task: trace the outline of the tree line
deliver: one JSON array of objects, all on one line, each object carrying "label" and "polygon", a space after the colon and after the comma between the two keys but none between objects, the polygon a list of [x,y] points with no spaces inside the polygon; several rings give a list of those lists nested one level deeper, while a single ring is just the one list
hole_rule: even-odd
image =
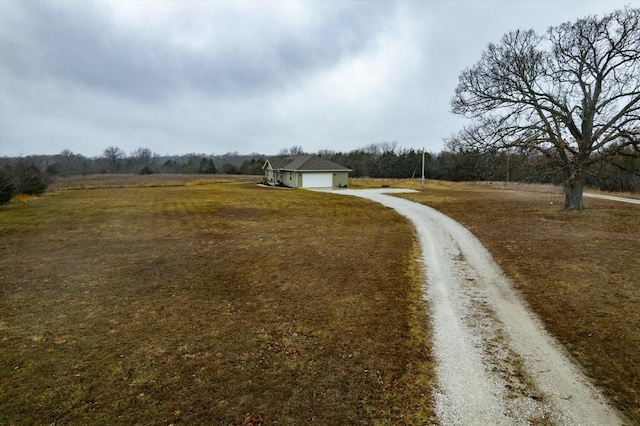
[{"label": "tree line", "polygon": [[[475,150],[458,147],[454,144],[448,143],[445,150],[439,153],[424,153],[424,174],[427,179],[454,181],[496,181],[561,184],[565,181],[563,171],[555,160],[539,153],[516,149],[492,151]],[[320,154],[337,163],[352,169],[352,177],[395,178],[422,178],[422,151],[413,149],[399,149],[396,144],[383,142],[345,153],[325,152]],[[585,168],[585,185],[607,191],[640,193],[640,157],[607,152],[593,155],[593,162]]]},{"label": "tree line", "polygon": [[16,194],[28,194],[39,195],[45,191],[49,183],[59,177],[98,174],[152,174],[156,173],[167,174],[232,174],[261,175],[266,156],[259,154],[242,155],[237,152],[232,152],[221,155],[210,155],[193,153],[173,156],[168,155],[162,156],[147,148],[141,147],[127,155],[120,147],[110,146],[105,149],[100,157],[88,157],[65,149],[58,154],[52,155],[34,155],[18,157],[0,157],[0,204],[7,203]]},{"label": "tree line", "polygon": [[[65,150],[56,155],[40,155],[16,158],[0,157],[0,201],[6,202],[16,193],[39,194],[45,191],[48,183],[57,178],[78,175],[111,173],[142,174],[160,173],[167,174],[227,174],[260,175],[264,173],[262,168],[267,158],[285,157],[291,155],[314,154],[351,169],[350,177],[417,179],[422,178],[424,158],[424,177],[428,179],[452,181],[501,181],[562,184],[564,178],[555,161],[539,153],[515,149],[491,151],[469,149],[456,144],[454,140],[449,140],[444,151],[437,153],[422,152],[413,148],[400,148],[396,142],[372,143],[360,148],[347,152],[324,150],[309,154],[300,146],[283,149],[274,157],[255,153],[244,156],[236,152],[220,155],[188,154],[177,156],[160,156],[145,148],[140,148],[127,155],[119,148],[109,147],[105,149],[102,156],[91,158]],[[640,193],[640,159],[636,156],[604,152],[587,167],[585,181],[588,186],[608,191],[631,192]]]},{"label": "tree line", "polygon": [[[241,155],[237,152],[228,153],[220,155],[210,155],[199,153],[191,153],[180,155],[160,155],[148,148],[142,147],[138,148],[127,155],[125,151],[115,146],[109,146],[103,150],[102,155],[97,157],[86,157],[66,149],[55,155],[37,155],[24,158],[38,167],[48,175],[65,177],[74,175],[103,174],[107,173],[146,174],[160,173],[167,174],[214,174],[218,173],[229,174],[254,174],[260,167],[255,166],[255,162],[264,156],[260,154]],[[8,162],[5,157],[4,162]]]}]

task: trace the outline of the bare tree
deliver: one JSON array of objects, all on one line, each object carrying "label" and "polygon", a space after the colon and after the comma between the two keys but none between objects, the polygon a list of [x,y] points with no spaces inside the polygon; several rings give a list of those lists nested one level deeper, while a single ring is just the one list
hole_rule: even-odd
[{"label": "bare tree", "polygon": [[75,154],[69,149],[63,149],[55,158],[59,166],[59,171],[62,176],[68,176],[75,173],[82,169],[82,158],[79,154]]},{"label": "bare tree", "polygon": [[565,210],[583,210],[582,198],[587,166],[603,160],[603,153],[611,157],[623,155],[640,157],[640,9],[627,8],[599,18],[593,16],[549,28],[545,35],[538,35],[533,31],[517,31],[506,34],[499,44],[490,44],[476,64],[461,73],[455,95],[451,102],[453,112],[473,119],[473,123],[451,138],[448,145],[486,151],[516,148],[540,152],[555,163],[564,180]]},{"label": "bare tree", "polygon": [[136,158],[137,160],[145,165],[148,165],[155,156],[157,156],[151,149],[142,147],[139,147],[131,153],[131,156]]},{"label": "bare tree", "polygon": [[333,150],[327,149],[321,149],[317,151],[316,155],[326,158],[330,158],[337,153]]},{"label": "bare tree", "polygon": [[384,168],[385,170],[384,164],[385,154],[391,154],[395,157],[398,145],[397,142],[382,141],[377,143],[371,143],[364,147],[364,151],[372,157],[374,161],[375,166],[377,170],[374,170],[374,174],[380,176],[385,175]]},{"label": "bare tree", "polygon": [[130,158],[133,164],[134,172],[139,172],[143,168],[152,166],[157,156],[150,148],[140,147],[135,150],[131,152],[131,156]]},{"label": "bare tree", "polygon": [[302,146],[294,145],[289,148],[281,148],[278,154],[280,156],[290,156],[303,155],[305,154],[304,150]]},{"label": "bare tree", "polygon": [[112,173],[117,171],[119,164],[120,160],[125,156],[125,152],[121,149],[117,147],[113,146],[108,146],[103,152],[103,156],[107,162],[109,168]]}]

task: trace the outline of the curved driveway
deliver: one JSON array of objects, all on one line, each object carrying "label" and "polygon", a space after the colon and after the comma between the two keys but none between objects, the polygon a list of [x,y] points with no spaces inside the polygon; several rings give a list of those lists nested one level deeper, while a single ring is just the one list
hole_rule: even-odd
[{"label": "curved driveway", "polygon": [[337,194],[362,197],[391,207],[414,223],[422,248],[426,279],[423,287],[433,330],[433,343],[437,366],[436,411],[443,425],[523,425],[539,422],[566,425],[618,425],[624,423],[571,361],[563,349],[546,332],[479,241],[464,227],[452,219],[429,207],[387,194],[412,191],[393,189],[370,190],[333,190]]},{"label": "curved driveway", "polygon": [[640,204],[640,199],[636,199],[619,197],[601,194],[589,193],[585,192],[582,196],[588,197],[604,199],[613,201],[624,202],[634,204]]}]

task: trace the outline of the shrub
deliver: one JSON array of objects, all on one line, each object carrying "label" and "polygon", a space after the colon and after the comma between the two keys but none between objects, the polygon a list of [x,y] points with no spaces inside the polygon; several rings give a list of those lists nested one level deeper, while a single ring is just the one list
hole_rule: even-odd
[{"label": "shrub", "polygon": [[5,204],[9,202],[13,196],[15,192],[15,188],[8,176],[4,170],[0,170],[0,205]]},{"label": "shrub", "polygon": [[45,192],[47,185],[43,175],[39,168],[34,164],[28,163],[20,160],[13,168],[13,179],[17,193],[39,195]]},{"label": "shrub", "polygon": [[144,166],[139,172],[140,175],[147,175],[152,174],[154,173],[152,169],[147,165],[148,166]]}]

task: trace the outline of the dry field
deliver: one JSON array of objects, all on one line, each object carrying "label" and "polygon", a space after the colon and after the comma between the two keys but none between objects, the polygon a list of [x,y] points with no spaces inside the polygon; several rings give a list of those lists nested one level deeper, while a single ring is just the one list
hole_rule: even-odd
[{"label": "dry field", "polygon": [[422,274],[416,258],[419,252],[409,222],[381,206],[361,200],[304,191],[263,188],[251,183],[182,184],[178,186],[150,186],[67,190],[54,192],[37,199],[0,208],[0,424],[249,424],[428,424],[433,423],[430,396],[433,371],[425,309],[421,296]]},{"label": "dry field", "polygon": [[455,219],[470,229],[488,249],[553,335],[560,340],[599,387],[635,423],[640,423],[640,206],[590,198],[584,200],[586,211],[579,213],[562,211],[563,198],[561,194],[504,190],[469,186],[428,184],[422,193],[403,195],[403,197],[431,206]]},{"label": "dry field", "polygon": [[[195,177],[176,181],[141,183],[104,180],[90,184],[67,181],[67,188],[115,186],[120,188],[62,191],[0,208],[0,424],[64,423],[101,424],[306,424],[314,420],[322,424],[432,424],[431,396],[433,371],[425,309],[421,302],[418,252],[409,223],[381,206],[361,200],[301,191],[261,188],[249,183],[206,183]],[[640,266],[640,206],[585,198],[585,213],[562,212],[562,194],[545,187],[525,187],[534,192],[498,190],[493,186],[468,186],[427,183],[422,193],[403,196],[436,208],[467,226],[486,246],[548,328],[559,339],[603,391],[633,422],[640,423]],[[351,187],[398,186],[398,182],[355,180]],[[420,190],[420,180],[399,183]]]},{"label": "dry field", "polygon": [[251,182],[256,182],[261,180],[262,176],[243,175],[197,174],[155,174],[145,175],[123,174],[97,174],[97,175],[58,177],[54,178],[53,182],[49,186],[49,190],[78,189],[110,188],[139,187],[176,186],[193,185],[199,185],[215,183],[244,181]]}]

